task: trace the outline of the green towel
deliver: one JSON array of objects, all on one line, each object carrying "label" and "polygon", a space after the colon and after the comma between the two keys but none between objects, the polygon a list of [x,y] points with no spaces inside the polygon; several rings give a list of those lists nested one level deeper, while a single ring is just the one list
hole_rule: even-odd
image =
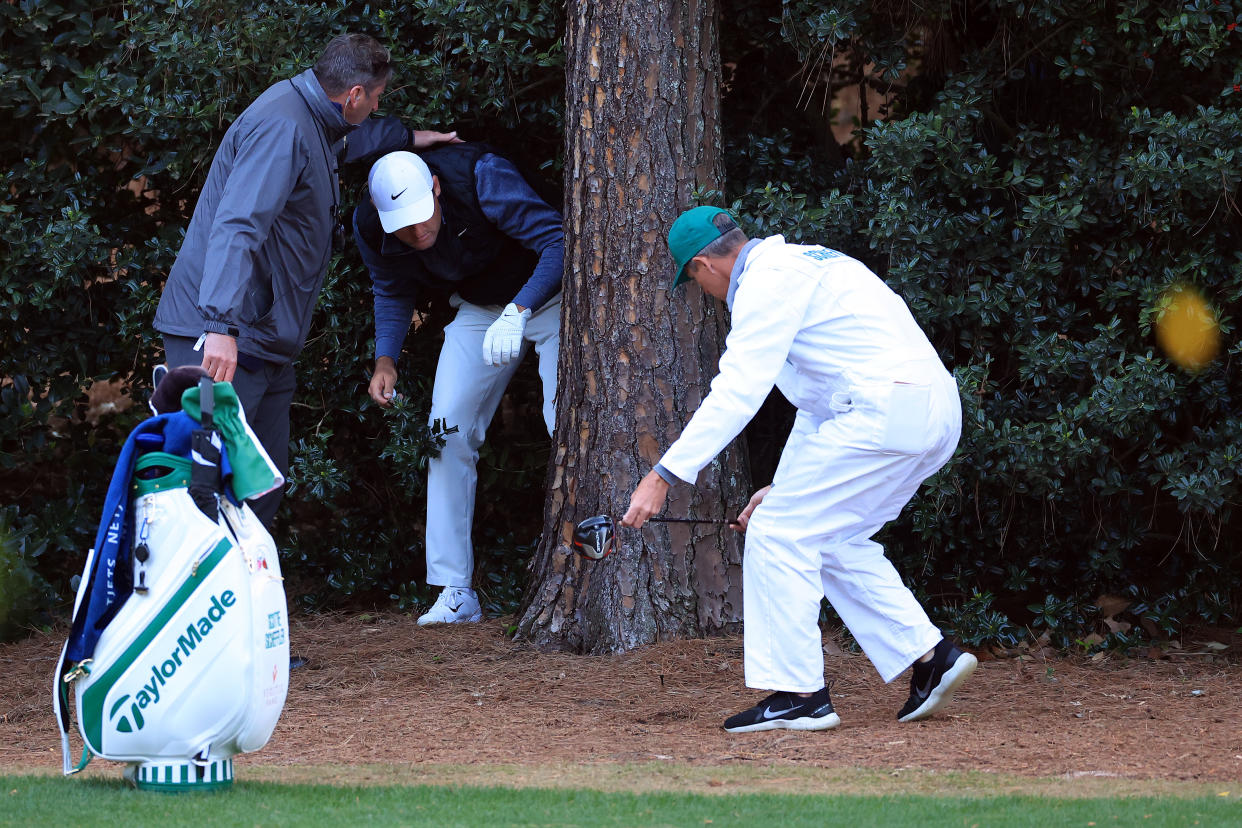
[{"label": "green towel", "polygon": [[[214,386],[214,401],[213,420],[215,428],[221,433],[232,470],[230,483],[234,496],[239,500],[253,499],[281,487],[286,480],[270,458],[248,424],[235,390],[230,382],[217,382]],[[196,385],[187,389],[181,397],[183,410],[201,423],[200,388]]]}]

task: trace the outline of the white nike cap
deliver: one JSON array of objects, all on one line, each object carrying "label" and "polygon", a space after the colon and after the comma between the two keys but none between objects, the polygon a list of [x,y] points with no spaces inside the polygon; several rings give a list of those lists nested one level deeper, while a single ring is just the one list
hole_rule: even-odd
[{"label": "white nike cap", "polygon": [[432,174],[423,160],[413,153],[402,151],[387,154],[374,163],[370,171],[368,185],[371,198],[376,208],[384,231],[390,234],[404,227],[427,221],[434,214],[435,204],[433,190]]}]

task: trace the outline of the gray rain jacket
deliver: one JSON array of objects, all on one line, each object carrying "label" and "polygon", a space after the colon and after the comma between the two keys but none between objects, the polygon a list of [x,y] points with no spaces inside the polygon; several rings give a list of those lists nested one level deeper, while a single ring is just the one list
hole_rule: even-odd
[{"label": "gray rain jacket", "polygon": [[369,119],[355,128],[345,121],[338,106],[330,101],[310,69],[293,78],[273,85],[257,98],[228,129],[216,153],[178,255],[167,279],[154,321],[155,328],[166,334],[196,338],[208,331],[236,336],[240,353],[280,364],[291,362],[302,349],[332,251],[340,204],[338,161],[350,161],[412,147],[412,131],[395,118]]}]

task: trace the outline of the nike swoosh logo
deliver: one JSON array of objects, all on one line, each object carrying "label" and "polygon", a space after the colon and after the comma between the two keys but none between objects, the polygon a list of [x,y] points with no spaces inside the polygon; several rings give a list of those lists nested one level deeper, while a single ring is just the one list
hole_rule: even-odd
[{"label": "nike swoosh logo", "polygon": [[391,195],[391,199],[395,201],[398,198],[405,192],[408,190],[408,187],[395,194]]},{"label": "nike swoosh logo", "polygon": [[460,602],[457,606],[447,605],[449,611],[454,613],[458,612],[462,605]]},{"label": "nike swoosh logo", "polygon": [[924,686],[916,691],[920,699],[926,699],[929,695],[932,688],[933,682],[935,675],[934,671],[932,672]]},{"label": "nike swoosh logo", "polygon": [[796,709],[796,706],[773,712],[770,707],[765,709],[762,715],[765,720],[769,720],[788,713]]}]

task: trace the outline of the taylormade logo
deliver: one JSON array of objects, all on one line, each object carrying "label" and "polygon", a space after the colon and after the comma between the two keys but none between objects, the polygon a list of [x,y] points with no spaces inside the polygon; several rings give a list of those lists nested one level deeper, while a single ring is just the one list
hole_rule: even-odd
[{"label": "taylormade logo", "polygon": [[[224,617],[230,607],[235,606],[236,596],[231,590],[226,590],[219,595],[211,597],[211,605],[203,616],[187,625],[185,633],[177,638],[176,647],[164,661],[150,665],[151,679],[144,684],[140,690],[122,695],[113,706],[108,717],[115,722],[117,731],[127,733],[142,729],[145,724],[144,711],[158,703],[162,699],[161,690],[166,684],[188,660],[197,647]],[[122,713],[118,721],[117,714],[126,703],[130,702],[128,714]]]}]

